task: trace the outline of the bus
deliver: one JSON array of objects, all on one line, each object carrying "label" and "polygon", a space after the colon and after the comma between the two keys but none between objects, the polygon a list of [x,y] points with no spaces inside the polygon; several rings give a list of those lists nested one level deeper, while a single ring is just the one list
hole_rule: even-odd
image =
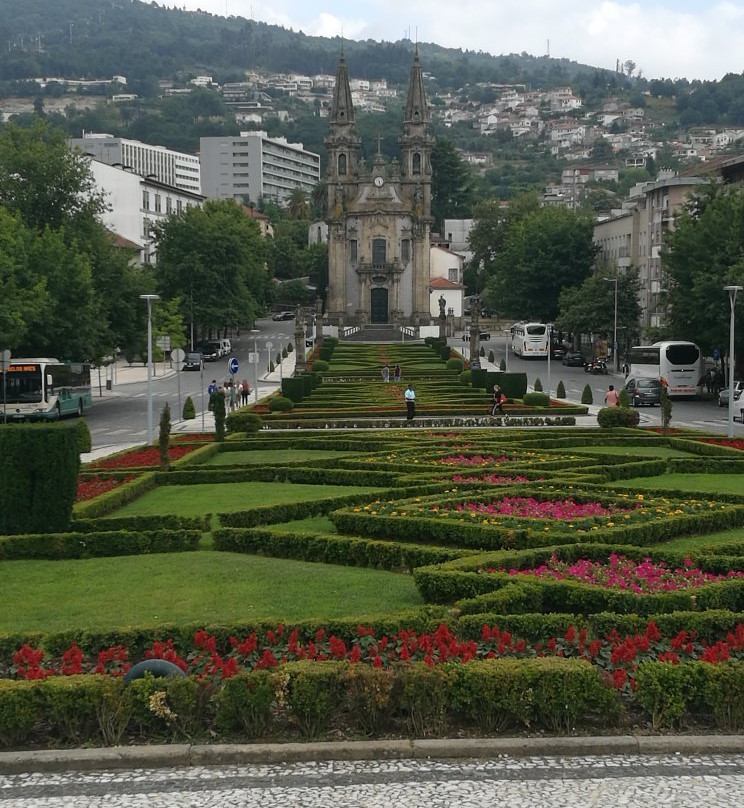
[{"label": "bus", "polygon": [[631,376],[658,378],[666,385],[670,396],[688,398],[701,395],[705,367],[704,358],[700,349],[696,344],[686,341],[660,341],[648,346],[635,346],[630,348],[628,359]]},{"label": "bus", "polygon": [[512,351],[515,355],[527,358],[546,358],[548,354],[548,338],[549,330],[547,325],[543,323],[520,322],[515,324],[511,327],[511,343]]},{"label": "bus", "polygon": [[57,420],[68,415],[82,416],[92,405],[90,364],[81,362],[61,362],[53,358],[13,358],[4,364],[0,363],[0,404],[4,421],[43,420]]}]

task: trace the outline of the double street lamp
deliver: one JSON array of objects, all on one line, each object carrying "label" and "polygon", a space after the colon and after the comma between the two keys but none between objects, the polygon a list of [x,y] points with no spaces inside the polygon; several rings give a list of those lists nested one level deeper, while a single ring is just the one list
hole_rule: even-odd
[{"label": "double street lamp", "polygon": [[734,407],[735,369],[734,352],[735,306],[737,293],[744,288],[740,285],[728,285],[723,287],[729,294],[730,309],[729,360],[728,406],[728,437],[732,438],[734,434],[733,422],[734,424]]},{"label": "double street lamp", "polygon": [[152,443],[153,429],[153,395],[152,386],[153,364],[152,335],[152,303],[160,299],[159,295],[155,294],[141,294],[139,298],[147,301],[148,318],[147,339],[147,384],[148,406],[148,422],[147,441],[148,445]]},{"label": "double street lamp", "polygon": [[616,275],[614,278],[604,277],[603,280],[614,283],[614,318],[613,341],[613,364],[615,373],[619,372],[618,337],[618,278]]}]

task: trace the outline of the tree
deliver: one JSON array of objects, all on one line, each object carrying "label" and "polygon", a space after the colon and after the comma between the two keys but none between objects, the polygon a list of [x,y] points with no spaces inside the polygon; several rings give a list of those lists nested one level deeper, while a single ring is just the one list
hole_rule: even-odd
[{"label": "tree", "polygon": [[264,262],[265,244],[256,222],[248,217],[234,200],[207,200],[203,207],[193,206],[153,227],[158,254],[158,264],[155,274],[158,291],[164,300],[180,298],[180,310],[185,322],[193,323],[197,334],[204,336],[221,328],[252,321],[271,294]]},{"label": "tree", "polygon": [[290,219],[299,220],[307,220],[309,216],[309,207],[307,195],[301,188],[297,187],[292,190],[287,206],[287,215]]},{"label": "tree", "polygon": [[434,228],[441,232],[445,218],[468,218],[472,212],[473,184],[469,169],[462,161],[452,142],[444,138],[438,138],[431,152],[432,176],[432,215],[434,219]]},{"label": "tree", "polygon": [[562,290],[580,285],[590,274],[597,248],[593,241],[593,222],[590,217],[564,208],[546,207],[525,215],[508,228],[502,251],[495,256],[492,275],[487,282],[484,299],[493,309],[520,319],[554,321],[559,311],[559,296]]},{"label": "tree", "polygon": [[170,407],[167,400],[161,412],[159,424],[159,441],[158,439],[160,466],[165,471],[169,468],[169,447],[171,427]]},{"label": "tree", "polygon": [[[706,351],[728,345],[730,311],[728,294],[722,288],[728,284],[744,285],[744,230],[740,224],[744,219],[744,192],[739,186],[720,186],[710,185],[702,190],[675,218],[675,229],[669,234],[667,251],[662,254],[662,265],[668,280],[664,301],[669,307],[668,332],[676,338],[693,340]],[[744,329],[735,329],[736,353],[744,351]]]}]

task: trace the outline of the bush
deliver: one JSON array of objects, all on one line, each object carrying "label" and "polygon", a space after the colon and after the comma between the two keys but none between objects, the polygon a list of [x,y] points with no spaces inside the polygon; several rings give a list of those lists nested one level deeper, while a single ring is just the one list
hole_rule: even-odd
[{"label": "bush", "polygon": [[479,350],[479,354],[481,357],[485,357],[485,349],[482,345]]},{"label": "bush", "polygon": [[495,358],[493,350],[489,350],[488,355],[488,359],[489,363],[493,364],[495,362]]},{"label": "bush", "polygon": [[80,454],[92,451],[92,440],[90,430],[86,420],[84,419],[78,419],[73,427],[76,432]]},{"label": "bush", "polygon": [[507,369],[506,364],[505,357],[500,360],[499,366],[499,370],[502,372],[506,372]]},{"label": "bush", "polygon": [[168,452],[170,440],[171,425],[170,412],[170,407],[167,400],[161,412],[159,427],[159,437],[158,442],[160,462],[160,467],[165,470],[169,468],[169,459]]},{"label": "bush", "polygon": [[600,426],[604,428],[623,427],[633,427],[638,425],[640,419],[640,415],[637,410],[616,406],[602,408],[597,415],[597,419]]},{"label": "bush", "polygon": [[593,396],[591,386],[587,383],[584,388],[582,392],[581,399],[581,403],[585,405],[589,405],[593,404]]},{"label": "bush", "polygon": [[247,411],[237,411],[228,415],[226,419],[226,423],[228,430],[232,433],[255,433],[259,431],[263,423],[262,419],[255,413]]},{"label": "bush", "polygon": [[188,396],[184,403],[182,414],[182,420],[188,420],[195,419],[196,415],[195,406],[191,396]]},{"label": "bush", "polygon": [[462,372],[464,368],[464,360],[454,357],[447,360],[446,367],[448,370],[452,370]]},{"label": "bush", "polygon": [[629,408],[630,406],[629,398],[627,390],[623,386],[620,390],[618,394],[618,400],[619,406],[625,408]]},{"label": "bush", "polygon": [[538,392],[542,392],[543,388],[542,383],[539,377],[538,376],[535,380],[534,385],[534,391]]},{"label": "bush", "polygon": [[211,409],[214,415],[215,425],[215,439],[219,442],[223,441],[225,437],[225,429],[226,415],[225,396],[219,391],[212,394],[210,398]]},{"label": "bush", "polygon": [[662,428],[664,432],[667,432],[672,418],[672,403],[666,385],[662,386],[660,399],[661,419]]},{"label": "bush", "polygon": [[313,371],[319,372],[323,372],[329,370],[329,363],[324,360],[318,359],[313,361],[312,366]]},{"label": "bush", "polygon": [[287,343],[286,349],[287,353],[289,353],[293,352],[293,347],[291,341]]},{"label": "bush", "polygon": [[564,384],[561,379],[558,383],[556,391],[556,398],[562,399],[566,399],[566,392]]},{"label": "bush", "polygon": [[548,407],[550,403],[550,399],[547,393],[539,392],[531,392],[525,394],[523,398],[523,403],[528,406]]},{"label": "bush", "polygon": [[271,398],[268,404],[269,411],[274,412],[285,412],[290,411],[294,408],[294,403],[291,399],[281,396],[276,396],[278,397]]},{"label": "bush", "polygon": [[461,384],[465,386],[471,386],[471,381],[472,371],[468,369],[463,371],[459,374],[458,378]]}]

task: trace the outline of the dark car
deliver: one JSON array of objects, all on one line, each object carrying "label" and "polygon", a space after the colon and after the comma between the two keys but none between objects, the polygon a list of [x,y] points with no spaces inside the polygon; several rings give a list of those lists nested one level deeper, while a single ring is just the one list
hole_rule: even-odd
[{"label": "dark car", "polygon": [[562,359],[562,364],[571,367],[584,367],[586,363],[586,359],[582,353],[569,351],[565,353]]},{"label": "dark car", "polygon": [[197,371],[201,370],[203,359],[203,355],[199,352],[187,352],[183,364],[182,370],[187,371]]},{"label": "dark car", "polygon": [[276,313],[272,316],[272,321],[287,321],[295,319],[295,312],[287,310]]},{"label": "dark car", "polygon": [[562,360],[565,358],[566,352],[565,348],[558,344],[553,344],[551,347],[551,359]]},{"label": "dark car", "polygon": [[486,332],[484,331],[479,333],[479,340],[482,341],[487,341],[491,340],[491,336],[490,332]]},{"label": "dark car", "polygon": [[625,388],[628,394],[629,403],[634,407],[660,405],[662,385],[658,378],[642,377],[629,378],[626,383]]},{"label": "dark car", "polygon": [[222,354],[222,348],[221,343],[218,339],[214,341],[209,341],[204,343],[200,346],[200,350],[205,360],[211,362],[219,359]]}]

